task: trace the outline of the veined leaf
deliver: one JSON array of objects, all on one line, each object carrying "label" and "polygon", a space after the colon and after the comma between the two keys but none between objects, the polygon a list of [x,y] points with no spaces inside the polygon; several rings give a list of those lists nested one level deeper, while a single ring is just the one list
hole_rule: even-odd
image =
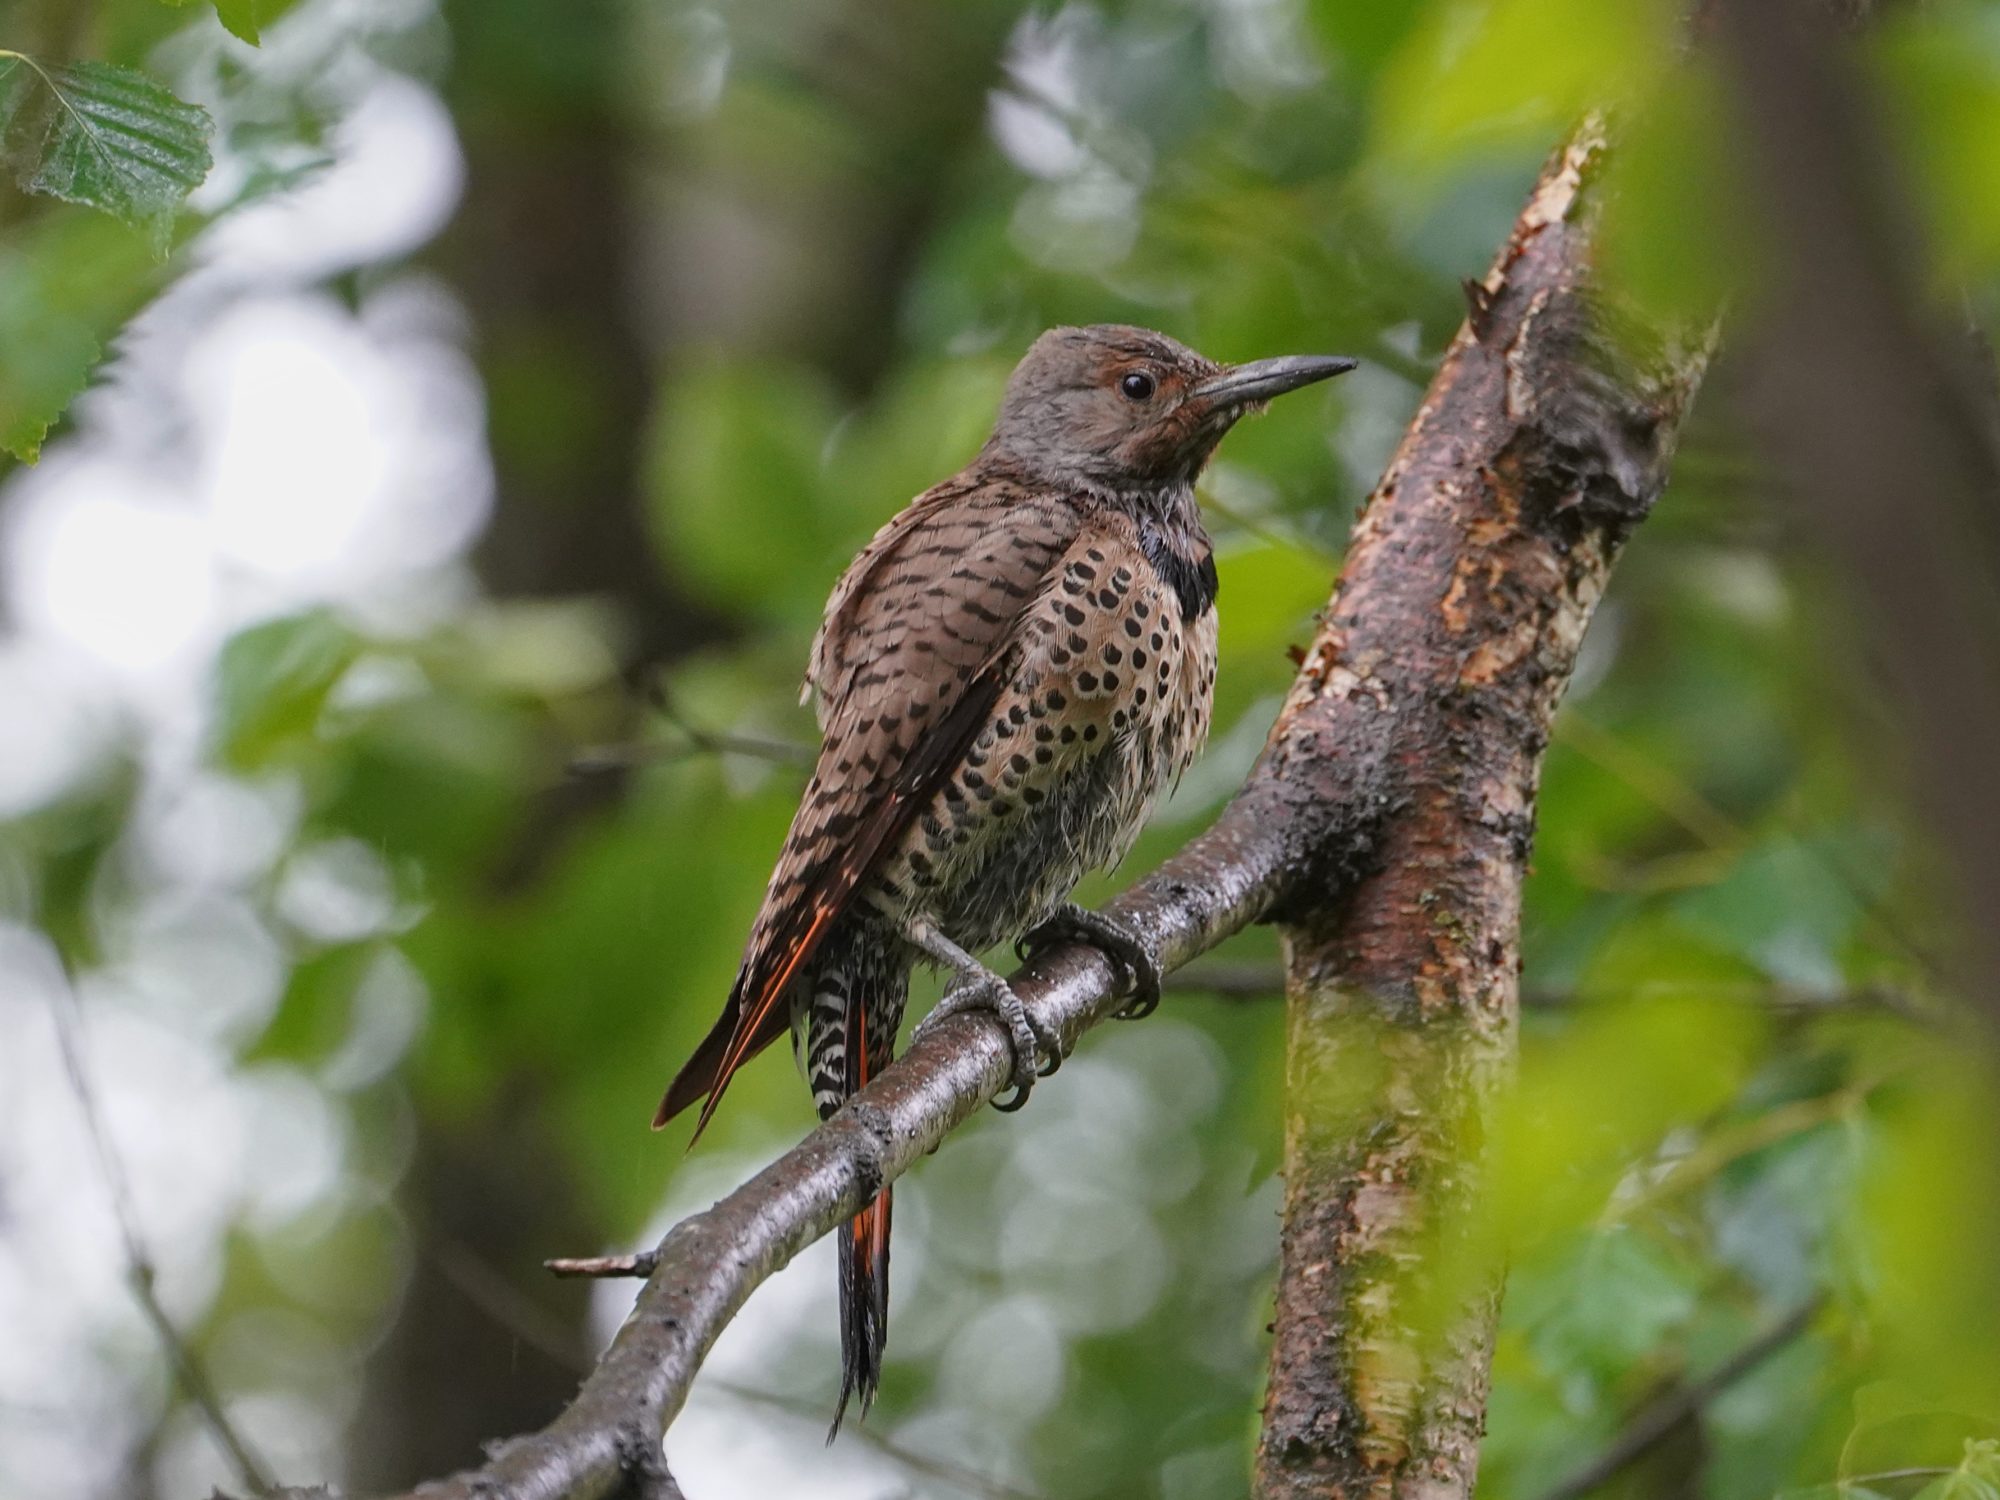
[{"label": "veined leaf", "polygon": [[0,153],[22,190],[96,208],[147,232],[156,257],[166,253],[173,214],[212,166],[208,143],[214,125],[205,110],[186,103],[141,73],[101,63],[45,64],[22,53],[0,50]]},{"label": "veined leaf", "polygon": [[0,449],[25,462],[34,462],[46,433],[88,379],[115,331],[152,294],[162,273],[150,259],[143,242],[106,217],[67,213],[47,215],[12,228],[0,241]]}]

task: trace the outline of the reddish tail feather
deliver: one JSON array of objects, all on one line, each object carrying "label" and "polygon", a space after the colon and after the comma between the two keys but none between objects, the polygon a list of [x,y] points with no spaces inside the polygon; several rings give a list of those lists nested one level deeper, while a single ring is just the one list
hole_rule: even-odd
[{"label": "reddish tail feather", "polygon": [[842,1386],[836,1413],[827,1435],[829,1444],[837,1436],[851,1398],[858,1394],[861,1414],[864,1418],[879,1388],[886,1339],[892,1192],[887,1188],[838,1232],[839,1288],[842,1356]]}]

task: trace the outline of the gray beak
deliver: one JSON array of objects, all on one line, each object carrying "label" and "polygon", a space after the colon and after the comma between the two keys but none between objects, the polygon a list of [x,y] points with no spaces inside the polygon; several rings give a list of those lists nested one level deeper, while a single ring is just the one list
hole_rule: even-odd
[{"label": "gray beak", "polygon": [[1349,357],[1288,355],[1259,360],[1232,367],[1193,388],[1191,396],[1208,399],[1219,405],[1239,405],[1264,401],[1301,387],[1339,375],[1356,368],[1358,361]]}]

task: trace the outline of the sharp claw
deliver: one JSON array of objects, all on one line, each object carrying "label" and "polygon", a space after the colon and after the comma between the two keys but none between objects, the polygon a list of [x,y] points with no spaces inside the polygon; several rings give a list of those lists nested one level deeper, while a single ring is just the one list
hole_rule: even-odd
[{"label": "sharp claw", "polygon": [[1119,1019],[1142,1019],[1159,1007],[1162,975],[1148,948],[1116,919],[1072,905],[1060,911],[1017,943],[1017,952],[1026,947],[1023,961],[1042,949],[1063,941],[1076,941],[1099,949],[1116,972],[1118,988],[1130,992],[1130,999],[1114,1016]]},{"label": "sharp claw", "polygon": [[[1044,1035],[1027,1016],[1010,987],[996,974],[981,979],[975,976],[953,986],[917,1028],[914,1037],[920,1038],[944,1018],[970,1010],[981,1010],[1000,1019],[1006,1026],[1014,1064],[1009,1093],[993,1101],[999,1111],[1011,1113],[1024,1105],[1037,1078],[1047,1076],[1060,1066],[1061,1056],[1051,1036]],[[1050,1060],[1046,1069],[1039,1066],[1044,1053]]]}]

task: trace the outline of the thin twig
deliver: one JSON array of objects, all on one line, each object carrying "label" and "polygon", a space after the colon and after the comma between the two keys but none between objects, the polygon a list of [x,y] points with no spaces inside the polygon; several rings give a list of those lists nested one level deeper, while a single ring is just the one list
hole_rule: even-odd
[{"label": "thin twig", "polygon": [[1584,1466],[1545,1494],[1542,1500],[1580,1500],[1665,1440],[1673,1431],[1698,1414],[1717,1397],[1807,1330],[1826,1302],[1823,1295],[1815,1295],[1758,1336],[1702,1379],[1667,1393],[1638,1412],[1605,1449]]},{"label": "thin twig", "polygon": [[507,1274],[462,1240],[446,1237],[433,1241],[432,1260],[440,1275],[477,1311],[558,1366],[581,1372],[589,1366],[573,1327],[520,1290]]},{"label": "thin twig", "polygon": [[[1001,1500],[1040,1500],[1039,1493],[994,1480],[960,1464],[909,1450],[863,1424],[848,1429],[876,1451],[912,1472],[949,1484],[965,1492]],[[800,1398],[768,1391],[723,1378],[708,1377],[707,1385],[739,1400],[781,1411],[810,1423],[816,1430],[824,1427],[825,1413],[820,1405]]]},{"label": "thin twig", "polygon": [[591,1257],[555,1258],[544,1261],[544,1268],[559,1278],[647,1278],[659,1264],[659,1251],[654,1249],[630,1254]]},{"label": "thin twig", "polygon": [[1960,1473],[1961,1469],[1930,1466],[1918,1466],[1873,1472],[1865,1474],[1845,1477],[1835,1482],[1837,1487],[1844,1489],[1852,1486],[1890,1481],[1903,1481],[1934,1478]]},{"label": "thin twig", "polygon": [[127,1280],[135,1299],[166,1354],[187,1397],[193,1402],[218,1445],[228,1454],[243,1484],[261,1496],[274,1488],[267,1470],[230,1420],[201,1359],[181,1333],[157,1297],[156,1268],[139,1227],[130,1184],[100,1112],[81,1037],[82,1009],[67,978],[51,1000],[51,1010],[64,1069],[93,1149],[121,1239]]},{"label": "thin twig", "polygon": [[785,765],[810,765],[815,753],[811,746],[797,741],[730,731],[715,731],[692,721],[681,710],[663,681],[655,681],[647,693],[657,714],[682,737],[678,742],[654,743],[630,742],[588,746],[574,753],[566,768],[572,776],[599,774],[645,764],[657,764],[700,755],[733,755]]},{"label": "thin twig", "polygon": [[[1936,1025],[1938,1018],[1926,1003],[1894,987],[1867,983],[1830,994],[1783,984],[1750,982],[1689,986],[1677,983],[1660,987],[1675,996],[1739,1002],[1785,1016],[1808,1016],[1821,1014],[1886,1013],[1920,1026]],[[1162,978],[1166,992],[1211,996],[1235,1003],[1282,999],[1286,981],[1280,964],[1248,961],[1200,963]],[[1520,1004],[1530,1010],[1561,1011],[1634,999],[1644,993],[1644,987],[1605,992],[1550,986],[1523,987]]]},{"label": "thin twig", "polygon": [[1169,992],[1209,995],[1231,1001],[1252,1001],[1282,998],[1285,990],[1285,978],[1282,968],[1276,962],[1266,963],[1245,960],[1202,963],[1163,977],[1162,988]]},{"label": "thin twig", "polygon": [[[557,1363],[582,1373],[588,1366],[568,1340],[567,1331],[545,1309],[521,1293],[503,1272],[464,1242],[448,1238],[436,1246],[435,1262],[448,1281],[480,1312]],[[908,1449],[863,1424],[849,1429],[858,1439],[909,1471],[947,1483],[965,1492],[1001,1500],[1040,1500],[1036,1494],[992,1479],[966,1467]],[[824,1426],[824,1410],[810,1401],[711,1375],[707,1386],[740,1401],[766,1406],[808,1420],[816,1430]],[[607,1276],[648,1273],[658,1256],[649,1252],[639,1255],[547,1262],[559,1276]]]},{"label": "thin twig", "polygon": [[680,743],[615,743],[587,746],[573,754],[565,767],[572,776],[594,775],[649,764],[663,764],[700,755],[735,755],[783,765],[809,764],[814,752],[802,743],[733,733],[690,730],[682,730],[687,739]]}]

